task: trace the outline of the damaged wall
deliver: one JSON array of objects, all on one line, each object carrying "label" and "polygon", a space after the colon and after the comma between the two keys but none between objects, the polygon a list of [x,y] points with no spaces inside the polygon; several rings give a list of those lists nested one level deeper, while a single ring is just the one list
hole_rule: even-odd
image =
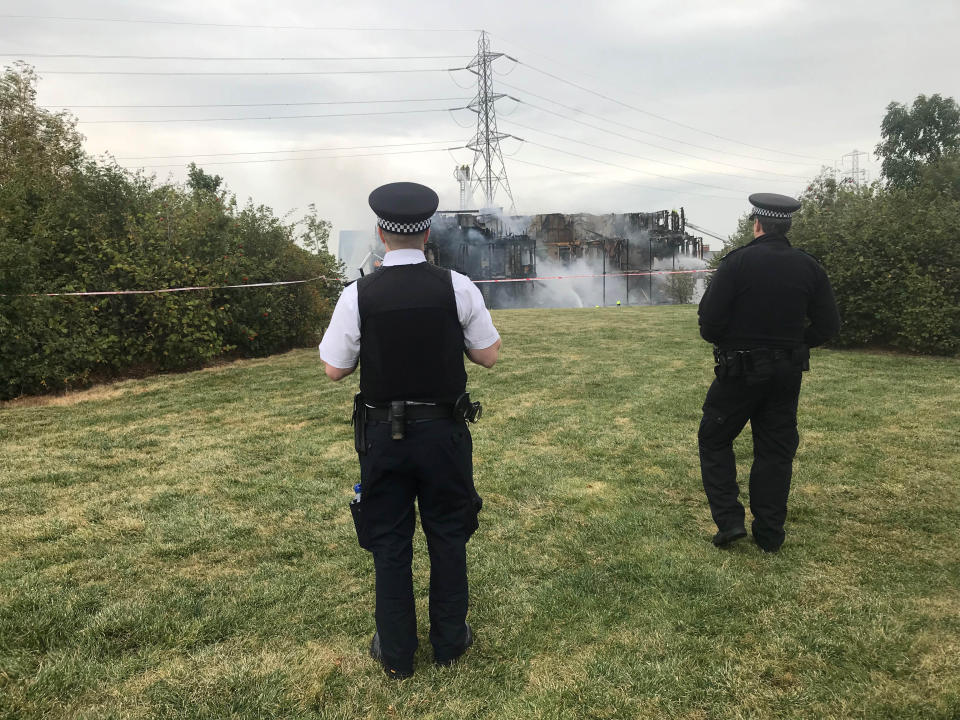
[{"label": "damaged wall", "polygon": [[[430,262],[462,273],[474,280],[500,280],[578,274],[604,274],[702,266],[702,239],[686,233],[684,210],[676,211],[595,215],[555,213],[529,216],[506,216],[473,212],[441,212],[434,216],[429,239],[425,251]],[[490,307],[577,306],[587,304],[606,304],[609,298],[621,299],[626,304],[645,304],[669,301],[662,290],[663,278],[600,278],[595,279],[479,284]]]}]

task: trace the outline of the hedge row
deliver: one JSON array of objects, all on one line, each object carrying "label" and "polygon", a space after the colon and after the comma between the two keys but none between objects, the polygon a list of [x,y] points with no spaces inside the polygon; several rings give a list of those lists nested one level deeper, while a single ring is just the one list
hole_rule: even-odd
[{"label": "hedge row", "polygon": [[[913,352],[952,355],[960,353],[960,194],[951,184],[939,181],[933,174],[944,170],[942,163],[929,171],[929,181],[909,189],[885,188],[877,185],[859,190],[840,191],[820,188],[805,195],[804,204],[790,237],[794,244],[819,258],[827,269],[838,300],[843,326],[837,344],[878,346]],[[956,174],[960,180],[960,163],[954,163]]]},{"label": "hedge row", "polygon": [[[242,208],[220,188],[221,181],[192,166],[187,186],[165,185],[86,155],[72,116],[47,112],[35,106],[35,75],[24,65],[0,75],[0,399],[85,385],[92,381],[132,373],[195,368],[221,355],[259,356],[317,343],[341,288],[339,265],[325,248],[329,226],[311,211],[298,230],[276,218],[269,208],[250,204]],[[48,297],[43,293],[208,286],[309,279],[319,276],[332,279],[277,287],[116,296]]]},{"label": "hedge row", "polygon": [[[830,176],[819,177],[801,197],[802,203],[789,234],[792,244],[814,255],[826,268],[836,295],[842,321],[841,334],[833,342],[839,346],[871,346],[921,353],[955,355],[960,351],[960,157],[950,156],[923,169],[921,182],[910,188],[884,187],[880,182],[860,189],[838,185]],[[724,253],[753,239],[751,222],[745,214]]]},{"label": "hedge row", "polygon": [[[98,379],[129,373],[196,368],[220,355],[265,355],[317,342],[341,287],[337,279],[288,286],[142,295],[70,297],[29,296],[33,293],[213,286],[339,276],[339,269],[328,253],[313,254],[295,244],[292,228],[281,223],[268,209],[249,206],[239,211],[215,193],[152,184],[141,178],[132,178],[117,168],[88,163],[80,172],[72,173],[47,198],[34,198],[32,213],[21,213],[19,227],[12,227],[13,212],[4,215],[0,228],[0,285],[8,296],[0,299],[0,398],[81,386]],[[0,203],[9,208],[7,187],[0,188]]]}]

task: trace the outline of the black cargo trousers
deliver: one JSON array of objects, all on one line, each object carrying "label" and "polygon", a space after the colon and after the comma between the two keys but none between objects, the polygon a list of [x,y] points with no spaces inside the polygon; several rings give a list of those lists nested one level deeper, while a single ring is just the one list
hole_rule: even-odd
[{"label": "black cargo trousers", "polygon": [[411,672],[418,640],[411,565],[416,499],[431,559],[429,599],[430,639],[437,662],[453,658],[461,651],[466,640],[465,620],[469,603],[465,545],[478,526],[477,515],[482,502],[474,487],[472,464],[472,438],[464,420],[448,418],[406,422],[403,440],[392,440],[390,422],[367,422],[365,452],[359,454],[362,490],[360,519],[357,526],[359,544],[373,554],[376,577],[376,621],[384,662],[403,672]]},{"label": "black cargo trousers", "polygon": [[744,524],[744,506],[739,502],[733,441],[750,420],[753,439],[753,460],[749,482],[750,505],[753,516],[752,530],[754,538],[764,550],[778,550],[785,538],[784,525],[794,457],[798,446],[797,411],[802,375],[801,367],[790,360],[776,362],[771,375],[758,376],[748,371],[737,377],[717,377],[710,386],[703,407],[703,415],[698,434],[699,452],[703,484],[713,518],[719,530],[727,530]]}]

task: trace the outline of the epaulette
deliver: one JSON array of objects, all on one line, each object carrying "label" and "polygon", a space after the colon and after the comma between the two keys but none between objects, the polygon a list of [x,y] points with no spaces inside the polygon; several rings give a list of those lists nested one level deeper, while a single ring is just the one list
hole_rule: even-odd
[{"label": "epaulette", "polygon": [[810,257],[821,266],[825,263],[818,257],[798,247],[792,246],[797,250],[806,255]]},{"label": "epaulette", "polygon": [[745,249],[751,245],[747,244],[738,247],[732,250],[725,255],[720,259],[720,263],[728,259],[728,258],[736,253],[741,251]]}]

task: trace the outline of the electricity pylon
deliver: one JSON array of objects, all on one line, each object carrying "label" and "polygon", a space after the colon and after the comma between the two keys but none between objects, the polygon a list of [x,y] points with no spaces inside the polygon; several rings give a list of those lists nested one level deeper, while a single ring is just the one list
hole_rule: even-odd
[{"label": "electricity pylon", "polygon": [[495,102],[506,95],[493,92],[493,61],[503,53],[491,53],[489,37],[485,31],[481,31],[477,54],[466,68],[478,76],[478,93],[468,107],[477,114],[477,130],[475,136],[466,146],[474,152],[471,187],[472,193],[481,188],[486,207],[494,207],[497,190],[502,189],[510,200],[510,213],[515,212],[515,204],[498,141],[511,135],[498,132],[496,123]]}]

